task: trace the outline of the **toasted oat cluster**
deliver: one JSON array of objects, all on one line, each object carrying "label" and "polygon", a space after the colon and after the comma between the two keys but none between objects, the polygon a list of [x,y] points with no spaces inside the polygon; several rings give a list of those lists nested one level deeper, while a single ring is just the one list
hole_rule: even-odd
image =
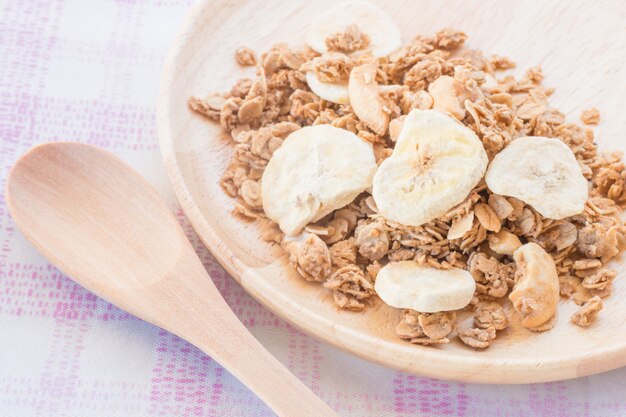
[{"label": "toasted oat cluster", "polygon": [[[259,56],[256,79],[242,78],[227,92],[189,99],[190,108],[219,124],[234,140],[234,156],[220,183],[226,193],[235,199],[236,214],[263,222],[267,240],[281,244],[298,273],[306,280],[319,282],[332,293],[338,308],[361,312],[380,293],[382,300],[404,312],[396,330],[399,338],[421,345],[447,343],[455,333],[462,342],[474,348],[486,348],[507,325],[512,314],[520,315],[522,326],[534,331],[545,331],[555,326],[559,297],[568,298],[582,307],[570,320],[579,326],[589,326],[602,307],[602,299],[609,296],[615,273],[606,264],[626,247],[626,228],[620,218],[626,199],[626,170],[619,153],[599,153],[592,130],[567,121],[564,114],[548,105],[553,89],[543,86],[540,67],[528,69],[522,78],[499,74],[515,66],[512,60],[465,48],[466,34],[447,28],[431,36],[418,36],[388,55],[377,56],[369,51],[370,37],[353,21],[348,24],[319,43],[328,50],[293,49],[281,43]],[[325,134],[334,139],[332,128],[343,130],[347,147],[355,137],[371,146],[373,170],[363,169],[363,175],[377,174],[364,183],[349,178],[333,187],[333,181],[345,171],[322,164],[319,170],[306,159],[312,153],[334,165],[350,157],[333,155],[332,144],[316,148],[311,126],[330,125]],[[448,271],[459,269],[471,279],[455,285],[452,279],[411,281],[410,296],[383,298],[383,292],[393,291],[404,282],[388,269],[384,282],[376,282],[380,269],[406,261],[411,264],[393,271],[423,271],[425,267]],[[453,299],[474,315],[473,327],[455,329],[456,312],[443,310],[442,303],[428,293],[430,285]],[[525,158],[551,158],[541,154],[544,144],[570,170],[563,173],[542,172],[545,167]],[[455,189],[440,197],[439,172],[460,177],[448,179]],[[241,65],[255,64],[255,54],[243,47],[235,55]],[[599,112],[595,108],[581,115],[586,125],[599,123]],[[283,144],[293,139],[296,131],[308,153]],[[275,215],[267,210],[277,201],[263,201],[276,193],[283,196]],[[461,139],[454,143],[423,139],[442,135]],[[509,158],[504,151],[511,143],[522,149]],[[456,151],[469,159],[444,161]],[[358,165],[369,165],[365,149]],[[424,175],[437,186],[425,189]],[[311,171],[292,174],[300,164]],[[289,178],[284,178],[285,165],[291,167]],[[421,154],[402,154],[404,147]],[[498,170],[498,161],[511,172]],[[404,194],[392,193],[396,185]]]}]

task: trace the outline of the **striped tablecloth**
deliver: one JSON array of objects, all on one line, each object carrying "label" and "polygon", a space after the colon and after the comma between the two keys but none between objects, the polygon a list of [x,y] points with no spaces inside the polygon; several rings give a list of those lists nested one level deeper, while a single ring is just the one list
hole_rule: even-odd
[{"label": "striped tablecloth", "polygon": [[[172,193],[160,159],[155,126],[155,110],[161,66],[169,44],[192,0],[0,0],[0,189],[4,189],[7,171],[19,155],[35,144],[52,141],[79,141],[107,148],[133,165],[154,185],[176,213],[226,300],[250,331],[295,374],[343,416],[403,417],[414,416],[626,416],[626,369],[571,381],[521,386],[492,386],[445,382],[392,371],[355,358],[308,337],[262,308],[226,274],[198,241],[183,216]],[[214,361],[180,339],[132,317],[82,289],[46,262],[24,239],[9,216],[4,196],[0,196],[0,417],[45,416],[107,417],[118,416],[210,416],[257,417],[273,415],[268,408]]]}]

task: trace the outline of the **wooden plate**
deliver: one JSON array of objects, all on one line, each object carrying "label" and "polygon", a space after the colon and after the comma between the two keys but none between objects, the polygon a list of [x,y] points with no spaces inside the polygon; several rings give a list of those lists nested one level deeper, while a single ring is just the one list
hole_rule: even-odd
[{"label": "wooden plate", "polygon": [[[261,52],[277,42],[299,42],[309,19],[335,1],[240,1],[214,0],[202,2],[195,6],[171,50],[162,81],[159,104],[158,123],[162,152],[172,184],[184,211],[201,239],[219,261],[250,294],[273,312],[315,337],[360,357],[385,365],[421,375],[463,381],[489,383],[526,383],[572,378],[617,368],[626,364],[626,302],[626,279],[616,279],[614,294],[606,302],[597,322],[586,330],[571,324],[568,318],[577,306],[570,302],[561,302],[557,326],[551,331],[539,334],[522,329],[515,321],[486,351],[476,351],[455,340],[446,345],[431,347],[414,346],[399,339],[393,334],[400,313],[379,302],[362,313],[341,312],[334,306],[329,292],[318,285],[306,283],[288,266],[281,250],[261,241],[259,224],[243,222],[231,215],[233,204],[220,188],[218,182],[228,163],[233,147],[218,125],[192,113],[187,106],[188,96],[228,90],[235,80],[254,71],[236,66],[233,51],[243,44]],[[557,89],[550,102],[574,121],[585,107],[596,106],[602,110],[602,124],[595,130],[602,148],[626,150],[624,85],[626,62],[626,28],[621,17],[624,11],[620,2],[520,2],[452,0],[446,1],[376,1],[397,20],[406,41],[417,33],[430,34],[445,27],[459,28],[469,34],[469,46],[512,58],[522,70],[541,63],[547,77],[545,83]],[[621,277],[625,274],[624,262],[615,265]]]}]

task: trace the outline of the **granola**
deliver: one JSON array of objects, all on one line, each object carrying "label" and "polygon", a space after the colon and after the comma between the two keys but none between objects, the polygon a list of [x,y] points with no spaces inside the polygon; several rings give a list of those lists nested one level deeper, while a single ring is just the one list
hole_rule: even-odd
[{"label": "granola", "polygon": [[284,249],[289,255],[289,261],[304,278],[309,281],[323,281],[330,275],[331,269],[331,263],[330,252],[327,246],[317,235],[308,233],[297,239],[283,239],[283,245]]},{"label": "granola", "polygon": [[589,125],[595,125],[599,124],[600,120],[600,113],[598,109],[596,108],[591,108],[584,110],[581,114],[581,120],[584,124]]},{"label": "granola", "polygon": [[362,221],[355,231],[356,245],[358,248],[359,254],[365,258],[374,261],[383,258],[389,252],[389,233],[385,228],[383,222],[377,221],[369,223]]},{"label": "granola", "polygon": [[324,287],[333,290],[333,295],[336,305],[341,308],[356,311],[362,310],[365,306],[362,301],[368,299],[374,295],[374,286],[368,275],[365,275],[362,269],[358,265],[350,264],[339,269],[324,283]]},{"label": "granola", "polygon": [[492,341],[496,338],[496,331],[494,327],[489,327],[485,329],[479,328],[463,329],[458,331],[458,335],[461,341],[469,346],[476,348],[483,349],[489,346]]},{"label": "granola", "polygon": [[235,52],[235,58],[238,64],[245,66],[254,66],[257,62],[256,55],[252,49],[245,47],[239,47]]},{"label": "granola", "polygon": [[[391,262],[410,261],[443,271],[457,268],[469,271],[475,282],[475,292],[470,307],[474,308],[473,327],[457,330],[460,341],[474,348],[486,348],[510,323],[502,306],[510,295],[514,314],[521,315],[524,325],[534,331],[545,331],[555,326],[557,294],[582,305],[570,320],[580,326],[588,326],[602,308],[602,298],[609,296],[616,274],[607,264],[626,248],[626,227],[620,217],[626,202],[626,166],[618,153],[599,153],[592,130],[566,121],[565,115],[549,105],[553,90],[542,85],[543,75],[540,67],[530,68],[522,77],[500,76],[498,72],[516,67],[511,59],[465,48],[466,34],[447,28],[431,36],[418,36],[388,55],[381,56],[368,52],[373,41],[364,25],[351,24],[327,36],[316,49],[294,49],[280,43],[258,57],[249,48],[238,48],[234,57],[241,66],[256,66],[256,77],[239,79],[228,92],[189,98],[189,108],[219,124],[234,139],[233,159],[219,182],[226,193],[235,199],[235,211],[243,217],[265,223],[268,240],[281,243],[295,269],[305,280],[323,283],[340,309],[363,311],[376,296],[375,284],[379,271]],[[351,202],[308,223],[299,236],[287,236],[268,218],[263,199],[263,175],[275,152],[292,133],[311,126],[326,125],[347,131],[371,144],[378,166],[391,157],[411,111],[432,109],[451,116],[477,136],[490,162],[517,138],[531,135],[555,139],[572,151],[590,190],[582,213],[552,219],[520,199],[492,192],[481,180],[464,200],[443,214],[419,226],[407,226],[391,220],[379,210],[368,188]],[[430,312],[405,309],[395,331],[398,337],[423,346],[446,343],[454,333],[456,312]],[[533,254],[520,255],[522,246],[535,245],[543,263],[558,274],[558,294],[554,291],[554,275],[549,283],[530,267]],[[324,99],[309,86],[311,72],[319,82],[344,86],[347,101]],[[600,123],[599,110],[592,108],[582,112],[581,119],[586,126]],[[416,170],[426,169],[431,161],[424,159],[415,165]],[[543,289],[551,295],[543,298]]]},{"label": "granola", "polygon": [[493,328],[496,330],[504,330],[508,325],[508,319],[500,304],[496,303],[486,303],[478,306],[474,317],[474,323],[477,328],[484,329]]},{"label": "granola", "polygon": [[370,37],[366,34],[360,31],[358,25],[350,25],[344,30],[346,31],[336,33],[325,39],[326,46],[329,51],[348,52],[353,52],[367,47],[370,43]]},{"label": "granola", "polygon": [[586,327],[592,324],[596,317],[599,311],[603,309],[603,304],[602,300],[599,296],[595,296],[590,299],[575,312],[571,317],[571,321],[581,327]]},{"label": "granola", "polygon": [[411,343],[425,345],[447,343],[449,342],[448,335],[452,332],[455,316],[455,312],[444,312],[431,314],[418,312],[413,310],[405,310],[403,317],[396,328],[396,334],[399,338],[407,340]]}]

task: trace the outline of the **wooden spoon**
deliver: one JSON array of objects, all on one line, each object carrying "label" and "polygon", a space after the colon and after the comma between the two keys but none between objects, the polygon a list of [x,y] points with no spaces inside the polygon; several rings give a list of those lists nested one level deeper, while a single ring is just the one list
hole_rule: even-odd
[{"label": "wooden spoon", "polygon": [[130,167],[113,155],[96,147],[74,143],[52,143],[34,147],[19,160],[9,174],[6,193],[9,209],[16,223],[26,238],[54,264],[79,284],[119,307],[188,341],[219,362],[270,406],[280,417],[314,417],[337,416],[334,412],[294,376],[253,337],[235,316],[217,290],[172,213],[146,181]]}]

